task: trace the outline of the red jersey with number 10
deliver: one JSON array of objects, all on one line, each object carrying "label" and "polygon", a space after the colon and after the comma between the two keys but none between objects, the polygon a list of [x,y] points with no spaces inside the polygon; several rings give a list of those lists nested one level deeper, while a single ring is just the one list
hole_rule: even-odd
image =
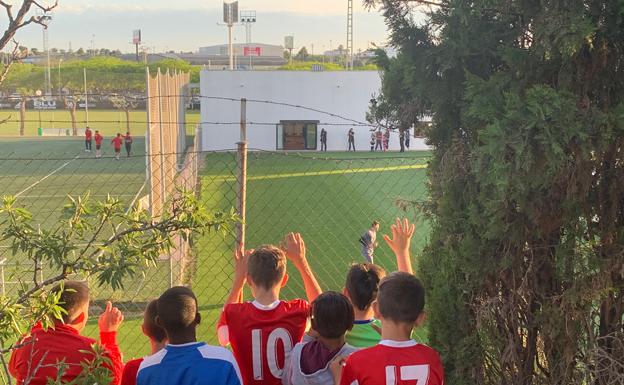
[{"label": "red jersey with number 10", "polygon": [[343,369],[340,385],[444,385],[444,371],[438,353],[430,347],[413,341],[398,341],[382,340],[378,345],[358,351],[349,356]]},{"label": "red jersey with number 10", "polygon": [[291,301],[280,301],[268,306],[264,306],[255,301],[243,303],[229,304],[224,307],[219,324],[219,339],[222,346],[230,343],[245,385],[281,385],[281,378],[286,357],[290,352],[295,344],[301,341],[305,332],[310,312],[310,305],[304,300],[298,299]]}]

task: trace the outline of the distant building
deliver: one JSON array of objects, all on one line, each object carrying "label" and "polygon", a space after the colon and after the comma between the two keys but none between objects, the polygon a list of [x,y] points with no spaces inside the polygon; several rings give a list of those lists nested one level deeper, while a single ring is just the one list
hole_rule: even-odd
[{"label": "distant building", "polygon": [[[257,43],[252,43],[248,44],[233,44],[234,56],[250,56],[265,57],[283,57],[284,49],[282,46]],[[204,56],[229,56],[228,44],[223,44],[221,45],[210,46],[204,47],[200,47],[198,54]]]},{"label": "distant building", "polygon": [[[201,101],[202,139],[202,151],[230,149],[235,147],[240,138],[238,124],[223,124],[237,121],[240,116],[240,104],[223,98],[270,101],[275,103],[261,103],[247,102],[247,121],[262,124],[250,124],[247,133],[250,148],[266,150],[316,150],[320,148],[320,133],[323,128],[327,131],[327,146],[329,150],[347,151],[347,134],[350,128],[354,128],[356,149],[360,151],[370,151],[371,126],[356,123],[365,121],[371,97],[381,89],[381,78],[378,71],[342,71],[322,72],[300,71],[217,71],[203,70],[200,75]],[[423,150],[428,148],[422,138],[413,138],[410,150]],[[390,149],[399,150],[399,134],[395,131],[391,134]]]}]

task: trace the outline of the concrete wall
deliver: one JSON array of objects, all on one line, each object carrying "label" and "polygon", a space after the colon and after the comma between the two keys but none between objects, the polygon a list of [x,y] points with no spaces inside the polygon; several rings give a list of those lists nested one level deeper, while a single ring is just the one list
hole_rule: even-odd
[{"label": "concrete wall", "polygon": [[[206,98],[207,97],[243,98],[267,101],[282,102],[322,111],[360,122],[365,122],[365,116],[372,95],[378,93],[381,86],[381,79],[377,71],[331,72],[276,71],[205,71],[201,71],[201,122],[238,122],[240,118],[240,103],[236,102]],[[266,125],[248,124],[248,140],[250,149],[276,150],[276,125],[282,120],[319,120],[318,139],[320,141],[320,129],[325,128],[328,132],[328,151],[345,151],[347,147],[347,133],[350,127],[350,121],[319,112],[287,106],[262,103],[247,102],[247,122],[266,123]],[[235,124],[220,124],[204,123],[202,127],[203,131],[202,150],[211,150],[234,149],[239,138],[239,126]],[[356,149],[360,151],[370,151],[370,127],[354,126]],[[411,138],[411,150],[422,150],[427,148],[422,139]],[[391,132],[390,149],[399,150],[398,132]],[[330,125],[334,123],[347,125]]]}]

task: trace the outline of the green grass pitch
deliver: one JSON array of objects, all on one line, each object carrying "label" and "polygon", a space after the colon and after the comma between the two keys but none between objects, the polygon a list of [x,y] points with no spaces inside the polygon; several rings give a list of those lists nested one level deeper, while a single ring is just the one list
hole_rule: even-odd
[{"label": "green grass pitch", "polygon": [[[403,199],[422,201],[426,195],[426,171],[427,153],[384,153],[311,153],[295,154],[249,153],[247,213],[247,246],[251,248],[264,243],[278,243],[288,231],[302,232],[308,248],[308,258],[324,290],[341,290],[349,264],[361,260],[358,239],[374,219],[381,221],[381,233],[387,233],[394,218],[400,216],[417,217],[414,210],[403,211],[397,203]],[[35,213],[35,219],[44,226],[58,221],[58,213],[68,194],[79,194],[89,191],[97,198],[103,198],[108,192],[130,203],[145,182],[145,159],[141,156],[116,161],[106,157],[111,155],[110,143],[106,143],[105,159],[93,159],[93,153],[85,153],[82,138],[70,139],[44,138],[2,138],[0,142],[0,158],[8,154],[13,158],[54,158],[46,161],[0,160],[0,176],[1,194],[15,194],[26,190],[18,200]],[[198,333],[199,338],[216,343],[215,327],[223,302],[231,285],[233,237],[210,234],[195,241],[196,263],[192,280],[193,289],[197,293],[203,320]],[[96,306],[101,306],[101,301],[109,298],[117,301],[125,312],[127,318],[119,332],[119,341],[126,360],[148,354],[149,344],[141,332],[141,311],[146,301],[156,297],[168,287],[168,262],[164,261],[158,268],[147,270],[145,279],[138,277],[129,282],[125,290],[116,292],[94,288]],[[228,153],[210,153],[205,156],[201,179],[201,197],[212,210],[228,210],[235,205],[235,155]],[[304,296],[303,288],[297,272],[289,267],[290,280],[283,292],[284,299]],[[383,242],[380,233],[376,261],[390,272],[396,268],[391,252]],[[421,220],[412,247],[413,255],[417,256],[425,242],[429,225]],[[87,327],[87,335],[97,337],[97,321],[93,318]],[[136,138],[135,155],[144,154],[142,138]],[[0,249],[1,256],[10,258],[6,249]],[[40,180],[63,165],[60,170],[43,180]],[[14,271],[23,271],[27,267],[23,266]],[[246,290],[246,299],[251,294]]]}]

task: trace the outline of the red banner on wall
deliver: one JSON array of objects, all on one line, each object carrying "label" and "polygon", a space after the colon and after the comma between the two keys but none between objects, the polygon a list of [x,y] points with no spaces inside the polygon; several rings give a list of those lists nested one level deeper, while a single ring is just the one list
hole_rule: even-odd
[{"label": "red banner on wall", "polygon": [[244,47],[244,56],[261,56],[261,47]]}]

